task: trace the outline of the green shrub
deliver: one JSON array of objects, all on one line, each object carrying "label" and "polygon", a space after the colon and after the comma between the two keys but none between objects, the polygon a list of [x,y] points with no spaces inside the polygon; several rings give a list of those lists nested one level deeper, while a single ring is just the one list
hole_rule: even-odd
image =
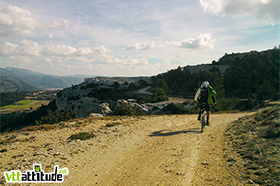
[{"label": "green shrub", "polygon": [[94,133],[90,132],[79,132],[81,133],[73,134],[69,137],[69,139],[74,140],[79,140],[77,139],[82,140],[86,140],[92,138],[96,136]]},{"label": "green shrub", "polygon": [[280,132],[279,121],[273,120],[275,121],[270,122],[270,125],[267,127],[268,128],[262,131],[263,133],[262,137],[263,136],[265,138],[280,138]]},{"label": "green shrub", "polygon": [[70,97],[69,96],[68,100],[78,100],[82,97],[80,95],[76,95],[75,97],[74,95]]},{"label": "green shrub", "polygon": [[47,112],[47,114],[41,117],[39,121],[38,119],[35,123],[38,125],[43,124],[52,124],[57,123],[61,121],[66,121],[72,119],[77,118],[77,114],[75,112],[69,111],[53,112],[49,109]]},{"label": "green shrub", "polygon": [[155,103],[164,101],[168,100],[168,96],[166,94],[165,90],[161,88],[155,87],[157,88],[153,88],[152,92],[153,94],[151,100],[152,103]]},{"label": "green shrub", "polygon": [[137,98],[137,103],[142,104],[146,103],[150,103],[152,99],[151,96],[141,96]]},{"label": "green shrub", "polygon": [[165,111],[170,112],[172,114],[184,114],[188,113],[187,108],[186,110],[183,106],[173,103],[171,103],[165,107],[164,110]]},{"label": "green shrub", "polygon": [[114,122],[106,124],[106,127],[112,127],[122,124],[119,122]]},{"label": "green shrub", "polygon": [[124,115],[130,115],[128,116],[137,115],[143,115],[143,113],[141,109],[140,110],[139,106],[135,105],[134,107],[128,105],[124,103],[122,103],[122,105],[116,108],[113,113],[115,115],[121,116]]},{"label": "green shrub", "polygon": [[7,152],[7,149],[1,149],[0,152],[1,153]]},{"label": "green shrub", "polygon": [[231,110],[235,109],[236,105],[237,105],[237,101],[235,97],[234,97],[230,99],[226,99],[220,100],[220,103],[219,101],[216,107],[215,105],[215,110],[219,110],[217,111],[224,110]]}]

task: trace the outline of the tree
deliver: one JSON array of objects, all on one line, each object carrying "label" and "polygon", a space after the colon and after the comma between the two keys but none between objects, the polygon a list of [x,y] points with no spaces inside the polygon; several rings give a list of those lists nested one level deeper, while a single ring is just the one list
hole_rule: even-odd
[{"label": "tree", "polygon": [[118,82],[114,82],[114,86],[113,84],[115,90],[119,89],[120,88],[120,84]]},{"label": "tree", "polygon": [[137,88],[137,86],[132,82],[131,82],[128,87],[128,90],[136,90]]},{"label": "tree", "polygon": [[160,88],[164,90],[166,93],[168,90],[168,86],[164,79],[157,79],[157,80],[154,84],[153,86],[156,88]]},{"label": "tree", "polygon": [[153,94],[152,98],[152,102],[159,102],[168,100],[168,98],[164,89],[156,87],[157,88],[153,88],[152,92]]},{"label": "tree", "polygon": [[148,84],[145,80],[141,79],[138,81],[138,82],[141,87],[145,87],[149,85]]}]

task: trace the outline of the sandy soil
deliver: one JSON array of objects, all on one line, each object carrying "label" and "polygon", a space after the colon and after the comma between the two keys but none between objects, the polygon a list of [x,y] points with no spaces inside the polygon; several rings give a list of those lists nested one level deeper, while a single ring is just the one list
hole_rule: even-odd
[{"label": "sandy soil", "polygon": [[[57,124],[55,129],[47,131],[25,131],[23,130],[7,134],[1,134],[0,140],[10,139],[11,142],[7,144],[0,144],[0,150],[5,149],[8,151],[0,153],[0,168],[1,176],[3,176],[3,171],[12,170],[31,170],[33,163],[41,163],[43,169],[47,172],[53,170],[54,165],[59,165],[60,168],[67,167],[70,174],[66,176],[64,184],[57,185],[119,185],[123,186],[128,185],[240,185],[246,185],[239,175],[237,170],[231,170],[224,156],[226,147],[227,149],[224,133],[230,123],[247,114],[245,113],[238,113],[236,114],[217,114],[211,115],[211,121],[210,126],[205,129],[203,133],[200,133],[200,124],[197,120],[197,115],[146,116],[136,117],[106,118],[100,119],[90,118],[73,121],[73,122]],[[76,141],[68,139],[71,135],[81,131],[91,131],[95,133],[96,137],[84,141],[78,140]],[[111,123],[119,125],[111,127],[104,126]],[[5,184],[3,177],[0,183]]]}]

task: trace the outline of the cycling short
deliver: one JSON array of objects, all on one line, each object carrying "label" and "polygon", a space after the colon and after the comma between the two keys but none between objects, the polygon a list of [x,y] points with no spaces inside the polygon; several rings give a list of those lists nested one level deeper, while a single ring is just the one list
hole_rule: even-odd
[{"label": "cycling short", "polygon": [[204,108],[205,108],[206,111],[210,111],[210,107],[208,103],[204,102],[198,102],[197,106],[201,109]]}]

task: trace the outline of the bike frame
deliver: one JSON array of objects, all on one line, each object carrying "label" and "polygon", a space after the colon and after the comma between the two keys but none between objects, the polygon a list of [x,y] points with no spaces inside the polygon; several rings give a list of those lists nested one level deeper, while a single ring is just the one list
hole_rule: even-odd
[{"label": "bike frame", "polygon": [[206,125],[206,118],[207,112],[205,108],[206,103],[205,105],[204,103],[201,111],[202,112],[201,119],[201,133],[202,133],[204,128]]}]

